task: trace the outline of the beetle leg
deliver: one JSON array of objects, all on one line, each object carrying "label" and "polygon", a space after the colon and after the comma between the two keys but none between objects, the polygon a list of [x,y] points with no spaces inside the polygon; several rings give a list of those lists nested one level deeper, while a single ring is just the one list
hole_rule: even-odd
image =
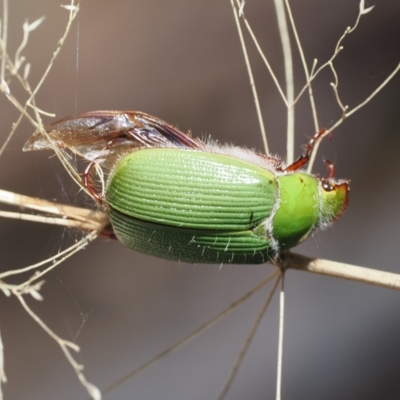
[{"label": "beetle leg", "polygon": [[94,162],[96,161],[91,161],[85,170],[82,176],[83,184],[84,187],[88,190],[91,195],[96,201],[97,202],[101,204],[103,200],[103,196],[99,195],[93,186],[93,183],[91,178],[90,175],[91,170],[96,163]]},{"label": "beetle leg", "polygon": [[[103,200],[103,196],[98,194],[94,187],[93,188],[93,183],[91,178],[90,175],[91,169],[96,165],[96,161],[92,160],[88,165],[85,170],[82,176],[83,176],[83,183],[84,187],[88,190],[92,197],[100,204],[101,204]],[[111,148],[113,144],[117,141],[118,137],[116,137],[109,140],[106,146],[104,146],[103,150],[107,150]]]},{"label": "beetle leg", "polygon": [[309,161],[311,153],[315,145],[322,137],[325,133],[327,129],[320,129],[311,139],[306,148],[306,150],[305,154],[301,155],[298,159],[288,166],[282,171],[286,172],[293,172],[298,170],[302,167]]},{"label": "beetle leg", "polygon": [[275,170],[282,171],[282,161],[276,157],[264,154],[256,154],[263,158],[267,160],[274,166]]}]

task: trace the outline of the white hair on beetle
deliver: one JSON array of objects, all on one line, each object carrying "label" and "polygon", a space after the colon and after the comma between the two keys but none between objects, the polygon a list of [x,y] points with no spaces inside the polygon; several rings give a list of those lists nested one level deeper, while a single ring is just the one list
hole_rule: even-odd
[{"label": "white hair on beetle", "polygon": [[279,163],[280,168],[284,170],[285,168],[285,164],[280,157],[276,156],[268,156],[258,153],[251,149],[241,147],[230,144],[220,144],[219,142],[209,139],[205,143],[212,151],[216,153],[230,156],[257,165],[274,173],[279,173],[276,168]]}]

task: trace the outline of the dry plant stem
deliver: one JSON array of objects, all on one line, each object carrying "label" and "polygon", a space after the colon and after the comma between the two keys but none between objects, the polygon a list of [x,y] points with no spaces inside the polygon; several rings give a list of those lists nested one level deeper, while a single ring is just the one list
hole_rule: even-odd
[{"label": "dry plant stem", "polygon": [[232,369],[222,389],[217,398],[217,400],[223,400],[228,392],[235,378],[239,368],[244,358],[258,328],[264,315],[267,310],[281,279],[281,273],[276,280],[273,287],[270,292],[257,317],[245,341],[244,345],[240,351],[238,356]]},{"label": "dry plant stem", "polygon": [[250,62],[249,60],[245,43],[238,15],[234,2],[234,0],[230,0],[232,8],[237,29],[239,36],[248,73],[254,101],[255,105],[262,138],[264,147],[266,154],[269,154],[269,150],[267,140],[267,136],[265,130],[262,114],[258,98],[257,90],[255,85],[253,76]]},{"label": "dry plant stem", "polygon": [[[306,90],[308,90],[314,124],[314,128],[316,132],[319,130],[319,125],[316,107],[311,82],[318,76],[320,72],[326,68],[330,68],[334,76],[335,81],[332,85],[339,106],[343,113],[342,117],[328,130],[326,131],[325,136],[332,132],[338,126],[344,121],[344,119],[359,109],[372,99],[390,80],[397,72],[399,68],[398,66],[393,72],[377,90],[370,96],[351,111],[347,113],[348,107],[343,105],[340,99],[338,91],[338,78],[333,65],[334,60],[342,49],[341,43],[347,35],[355,30],[363,13],[361,8],[355,23],[352,28],[347,28],[339,40],[336,46],[332,57],[325,63],[316,70],[317,60],[314,60],[310,73],[309,72],[301,44],[290,8],[289,2],[285,0],[287,10],[300,55],[307,82],[303,88],[291,104],[284,94],[269,63],[261,49],[257,40],[247,20],[243,17],[244,22],[247,29],[275,84],[288,110],[295,105]],[[307,171],[310,173],[314,162],[319,143],[313,149]]]},{"label": "dry plant stem", "polygon": [[281,256],[281,261],[276,264],[283,268],[287,268],[315,273],[349,280],[373,285],[391,289],[400,290],[400,275],[358,266],[320,259],[311,258],[297,254],[288,252]]},{"label": "dry plant stem", "polygon": [[[326,136],[333,132],[336,128],[344,122],[344,120],[356,112],[363,107],[373,99],[393,78],[400,70],[400,62],[389,76],[363,101],[355,107],[349,111],[349,106],[341,106],[341,102],[337,104],[341,107],[343,112],[342,117],[331,126],[321,137],[321,139]],[[310,172],[316,156],[316,152],[314,151],[319,145],[320,141],[318,141],[312,152],[309,163],[307,168],[307,172]],[[335,83],[331,85],[335,92],[336,97],[338,97],[337,90],[337,81],[335,88]]]},{"label": "dry plant stem", "polygon": [[262,50],[254,33],[249,23],[243,14],[243,20],[248,31],[260,56],[262,59],[278,91],[286,107],[288,107],[288,102],[275,74],[273,71],[271,66]]},{"label": "dry plant stem", "polygon": [[[29,292],[34,298],[40,288],[41,282],[31,285],[35,281],[96,238],[98,232],[97,228],[80,242],[69,249],[46,261],[17,271],[0,275],[0,280],[7,276],[28,271],[55,260],[55,262],[42,272],[35,274],[21,285],[13,286],[0,281],[0,289],[16,295],[26,310],[61,347],[80,380],[93,398],[99,399],[101,395],[96,387],[87,382],[81,371],[82,367],[73,358],[69,349],[77,350],[74,344],[61,339],[50,330],[33,312],[26,304],[22,295]],[[311,272],[344,278],[391,288],[400,289],[400,276],[353,266],[322,260],[317,260],[293,254],[285,255],[283,262],[291,268],[307,270]],[[29,118],[30,122],[45,134],[40,115],[42,111],[36,107],[34,98],[48,74],[63,44],[78,10],[78,6],[70,7],[70,16],[66,30],[60,41],[48,67],[39,83],[32,92],[25,76],[15,75],[30,96],[28,101],[23,107],[9,92],[7,98],[21,111],[21,117],[12,128],[11,135],[14,133],[23,115]],[[92,223],[98,227],[101,222],[101,213],[86,210],[90,215],[84,214],[83,209],[67,206],[59,205],[49,202],[36,206],[39,201],[22,195],[14,204],[55,215],[66,216],[77,223],[88,224]],[[162,357],[183,346],[208,328],[267,283],[264,281],[222,313],[174,346],[166,350],[105,390],[107,391],[133,376],[154,363]],[[13,64],[6,54],[7,32],[7,0],[3,0],[4,15],[3,20],[3,29],[1,33],[1,49],[4,53],[1,62],[1,77],[4,78],[6,67],[13,71]],[[261,130],[264,131],[261,113],[256,92],[237,13],[232,0],[231,1],[239,34],[241,40],[257,110]],[[393,74],[366,100],[349,113],[339,98],[337,76],[333,86],[340,108],[345,111],[341,119],[331,128],[330,132],[343,121],[345,117],[349,116],[369,101],[390,79],[400,67],[400,63]],[[75,172],[64,155],[58,149],[54,149],[68,171],[76,182],[80,185],[80,177]],[[314,72],[314,67],[307,79],[306,87],[309,91],[312,103],[311,82],[322,68]],[[334,70],[332,62],[341,48],[339,44],[349,32],[345,32],[337,45],[333,58],[324,65]],[[256,322],[240,354],[244,355],[252,338],[251,334],[259,326]],[[232,371],[231,376],[233,380],[241,361],[239,356]],[[35,117],[35,121],[27,111],[27,107],[32,107]],[[60,222],[61,218],[46,217],[52,219],[51,223]],[[356,24],[352,29],[354,30],[361,15],[360,13]],[[287,4],[289,14],[292,20],[290,10]],[[263,140],[266,146],[266,140],[264,136]],[[262,319],[260,314],[257,321]],[[75,5],[73,0],[70,5]]]},{"label": "dry plant stem", "polygon": [[[29,281],[29,283],[42,277],[46,275],[49,271],[53,269],[58,265],[64,262],[65,260],[86,247],[90,242],[96,239],[98,235],[98,231],[93,231],[87,235],[82,239],[74,245],[68,248],[65,256],[59,259],[59,253],[58,256],[48,268],[40,272],[35,273]],[[21,286],[25,285],[28,282],[24,282]]]},{"label": "dry plant stem", "polygon": [[[82,372],[83,367],[76,362],[71,353],[71,349],[79,352],[79,348],[74,343],[61,339],[29,308],[23,297],[24,294],[30,294],[35,300],[41,300],[40,289],[44,281],[33,283],[71,256],[85,247],[89,242],[97,237],[99,231],[108,220],[98,213],[72,207],[61,205],[8,192],[1,191],[0,195],[2,202],[60,216],[63,218],[58,218],[17,213],[3,212],[2,216],[37,220],[48,223],[69,224],[73,223],[81,228],[94,230],[82,240],[56,256],[37,264],[18,270],[8,271],[0,275],[0,288],[8,297],[12,294],[16,296],[27,313],[59,344],[67,359],[74,369],[78,378],[93,399],[100,400],[101,394],[98,388],[87,381]],[[72,23],[78,12],[78,7],[73,7],[74,1],[71,1],[70,15],[67,27],[40,82],[32,93],[27,79],[30,65],[26,63],[23,77],[19,74],[18,70],[26,59],[20,54],[27,42],[29,33],[39,25],[43,19],[39,19],[30,24],[26,22],[23,26],[24,34],[22,42],[15,54],[15,62],[14,65],[7,53],[8,7],[8,0],[3,0],[3,22],[0,41],[0,55],[1,59],[0,74],[0,89],[11,103],[20,111],[20,116],[12,128],[11,132],[0,150],[1,155],[20,123],[25,116],[35,128],[40,130],[46,135],[40,116],[43,111],[36,107],[34,97],[46,78],[64,42]],[[10,77],[16,76],[23,88],[30,96],[24,107],[12,94],[6,80],[6,69],[10,70]],[[48,267],[42,271],[34,273],[31,277],[18,285],[10,285],[2,280],[8,276],[27,272],[50,263]],[[55,153],[62,159],[74,180],[81,180],[71,172],[71,167],[61,152],[55,149]],[[1,357],[1,377],[4,381],[3,357]],[[30,115],[26,109],[32,106],[35,119]]]},{"label": "dry plant stem", "polygon": [[286,136],[287,134],[286,153],[286,161],[289,165],[293,163],[294,159],[294,127],[295,117],[294,119],[295,110],[293,106],[294,98],[294,88],[293,65],[292,52],[289,34],[287,24],[283,0],[274,0],[275,7],[281,41],[284,59],[284,64],[286,88],[286,97],[288,105],[287,110],[287,129]]},{"label": "dry plant stem", "polygon": [[[40,130],[43,135],[47,137],[47,133],[44,130],[40,114],[45,112],[36,107],[34,97],[42,85],[51,69],[63,45],[70,30],[71,26],[79,11],[80,0],[75,6],[74,4],[74,0],[71,0],[70,13],[66,29],[63,35],[59,41],[56,49],[47,68],[36,87],[33,91],[31,90],[28,81],[17,73],[17,69],[12,63],[5,50],[5,43],[2,43],[1,51],[3,56],[2,61],[6,60],[10,70],[18,79],[23,87],[29,95],[29,98],[25,104],[25,106],[23,106],[8,92],[5,89],[9,90],[8,87],[3,90],[8,98],[12,103],[21,113],[21,115],[13,127],[5,142],[0,150],[0,155],[8,144],[22,119],[22,115],[28,118],[28,119],[36,129]],[[82,186],[80,177],[76,172],[62,152],[55,145],[53,149],[73,180],[90,196],[90,193]],[[35,117],[35,121],[27,112],[27,107],[32,107]],[[4,75],[1,76],[3,83]]]},{"label": "dry plant stem", "polygon": [[[6,53],[7,45],[8,22],[8,0],[3,0],[3,18],[2,22],[1,43],[2,41],[1,46],[3,50],[4,53]],[[5,71],[6,63],[4,56],[2,58],[1,64],[0,77],[4,80]]]},{"label": "dry plant stem", "polygon": [[[346,118],[350,116],[356,112],[364,106],[374,98],[391,80],[398,73],[400,69],[400,62],[389,76],[362,102],[358,105],[349,111],[348,110],[348,106],[343,106],[341,107],[344,114],[341,119],[338,120],[322,137],[326,136],[339,126],[344,120]],[[331,84],[333,88],[336,84]]]},{"label": "dry plant stem", "polygon": [[[14,66],[15,64],[15,73],[19,68],[25,60],[24,57],[20,57],[23,50],[26,46],[27,45],[30,31],[35,29],[35,28],[41,24],[45,17],[41,17],[33,23],[35,25],[32,28],[28,26],[26,29],[23,29],[23,38],[21,43],[15,53]],[[28,25],[27,22],[22,26]],[[13,74],[14,70],[11,70],[12,75]],[[24,75],[27,76],[27,75],[24,71]]]},{"label": "dry plant stem", "polygon": [[49,64],[47,68],[36,87],[33,91],[31,97],[28,101],[28,104],[33,99],[44,82],[53,66],[54,62],[58,55],[67,37],[70,30],[71,26],[79,11],[80,0],[74,6],[74,0],[71,0],[71,4],[72,8],[70,10],[70,14],[67,25],[65,31],[63,35],[58,42],[57,48],[54,52]]},{"label": "dry plant stem", "polygon": [[[11,76],[16,77],[22,86],[28,94],[32,94],[29,84],[27,80],[27,76],[23,77],[18,73],[18,69],[25,60],[20,54],[22,50],[25,46],[30,32],[42,22],[43,17],[31,24],[35,26],[34,28],[30,27],[25,29],[25,25],[27,22],[23,25],[24,34],[22,42],[15,54],[15,64],[10,58],[7,52],[7,40],[5,37],[0,44],[0,53],[2,60],[2,65],[5,65],[10,72]],[[38,125],[26,111],[27,105],[26,103],[24,108],[19,103],[11,94],[6,81],[5,68],[1,70],[0,78],[2,83],[0,86],[3,92],[7,97],[21,113],[17,121],[13,124],[13,128],[0,149],[0,157],[14,134],[24,115],[36,129]],[[4,7],[4,19],[8,20],[7,7]],[[3,5],[6,6],[7,1],[3,1]]]},{"label": "dry plant stem", "polygon": [[[11,270],[4,272],[0,274],[0,279],[3,279],[9,276],[14,275],[21,274],[38,268],[42,266],[48,264],[52,262],[51,269],[63,262],[77,252],[81,250],[86,247],[89,243],[97,238],[97,232],[93,231],[87,235],[82,239],[78,242],[71,246],[67,249],[58,253],[58,254],[40,262],[21,269],[15,270]],[[36,273],[31,281],[39,277]],[[39,275],[41,276],[48,271],[46,270]],[[0,284],[0,289],[4,289],[2,288],[3,283]],[[23,285],[27,282],[25,282],[21,285]]]},{"label": "dry plant stem", "polygon": [[93,225],[89,223],[89,224],[79,221],[70,220],[61,218],[51,217],[44,217],[46,216],[27,214],[14,212],[0,211],[0,217],[27,221],[44,223],[54,225],[63,226],[69,228],[76,228],[84,230],[89,230],[93,229]]},{"label": "dry plant stem", "polygon": [[61,338],[52,331],[29,307],[21,294],[15,291],[14,294],[18,299],[25,310],[45,331],[50,337],[58,343],[67,359],[73,368],[83,386],[85,387],[92,399],[97,400],[101,400],[101,393],[99,389],[94,385],[87,381],[85,377],[82,372],[83,366],[77,363],[73,357],[70,350],[77,352],[81,351],[76,344],[65,340]]},{"label": "dry plant stem", "polygon": [[28,220],[45,223],[50,223],[58,225],[69,226],[91,231],[96,229],[99,233],[103,228],[109,224],[109,220],[107,214],[99,211],[95,211],[88,209],[75,207],[23,195],[7,191],[0,189],[0,203],[4,203],[9,204],[59,216],[62,218],[45,217],[27,214],[0,212],[0,216]]},{"label": "dry plant stem", "polygon": [[[101,400],[101,394],[98,388],[86,380],[82,372],[83,367],[76,362],[69,349],[79,352],[79,347],[73,343],[62,339],[51,330],[29,307],[26,303],[23,297],[24,294],[29,294],[37,300],[42,300],[39,291],[44,281],[40,281],[35,284],[32,283],[39,279],[53,269],[77,252],[81,250],[91,241],[97,237],[97,232],[95,231],[89,234],[82,240],[56,256],[35,265],[19,270],[8,271],[0,275],[1,280],[8,276],[23,273],[29,271],[47,263],[51,263],[51,265],[43,271],[34,273],[30,278],[19,285],[10,285],[0,280],[0,289],[8,296],[12,294],[17,297],[21,304],[28,313],[46,332],[51,337],[59,344],[67,359],[74,369],[78,378],[90,395],[92,399]],[[2,371],[4,376],[4,371]]]},{"label": "dry plant stem", "polygon": [[[362,102],[357,106],[350,111],[347,112],[346,115],[333,126],[330,131],[331,131],[343,122],[344,118],[350,116],[364,106],[384,88],[395,75],[399,72],[400,68],[400,63],[399,63],[390,75],[383,81],[381,85],[380,85],[372,92],[370,96],[369,96]],[[323,135],[325,136],[328,134],[326,133]]]},{"label": "dry plant stem", "polygon": [[[325,133],[321,138],[325,137],[335,129],[348,117],[357,111],[370,101],[393,77],[399,71],[400,63],[389,76],[370,96],[349,112],[349,107],[341,102],[338,90],[339,80],[335,69],[333,63],[334,60],[343,48],[341,45],[346,36],[353,32],[357,27],[360,21],[361,17],[369,12],[373,9],[373,6],[366,9],[364,8],[365,4],[364,0],[360,0],[359,12],[356,21],[352,27],[347,27],[337,43],[332,57],[312,74],[308,82],[311,82],[321,71],[327,67],[329,67],[333,74],[335,82],[331,83],[332,88],[336,99],[339,106],[342,111],[342,117],[328,130]],[[307,172],[311,171],[321,141],[318,141],[314,147],[311,154],[310,160],[308,164]],[[305,88],[304,87],[294,102],[300,97]],[[318,131],[319,127],[318,125],[315,130]]]},{"label": "dry plant stem", "polygon": [[279,328],[278,351],[277,373],[276,396],[276,400],[281,400],[282,379],[283,357],[283,349],[284,327],[285,300],[284,284],[285,280],[285,270],[282,270],[282,275],[280,295],[279,319]]},{"label": "dry plant stem", "polygon": [[[310,76],[307,64],[304,53],[298,33],[296,27],[295,23],[288,0],[285,0],[286,7],[295,39],[296,43],[300,56],[306,78],[306,86],[308,89],[310,103],[313,117],[315,132],[319,131],[319,124],[317,115],[316,106],[314,98],[311,84],[312,80]],[[296,101],[295,100],[291,103],[291,107],[294,107]]]},{"label": "dry plant stem", "polygon": [[125,376],[111,384],[102,391],[104,394],[109,392],[113,389],[140,373],[167,355],[181,348],[205,331],[210,328],[224,317],[235,309],[241,304],[247,300],[253,295],[260,290],[274,278],[280,274],[280,270],[277,269],[243,296],[234,302],[228,307],[190,334],[172,346],[157,355]]},{"label": "dry plant stem", "polygon": [[[300,269],[319,274],[333,276],[385,287],[400,289],[400,275],[393,274],[389,273],[342,263],[319,259],[314,259],[292,253],[284,255],[281,262],[277,262],[277,266],[282,266],[294,269]],[[95,228],[93,232],[97,235],[100,229],[108,224],[108,219],[105,213],[64,205],[0,190],[0,202],[16,205],[70,218],[85,224],[89,224]],[[53,259],[58,259],[65,253],[60,253]],[[88,236],[88,241],[94,240],[95,237]],[[32,269],[36,268],[44,263],[34,265]],[[1,273],[0,280],[5,276]],[[13,275],[17,271],[10,271]],[[391,79],[388,76],[387,80]]]},{"label": "dry plant stem", "polygon": [[[323,64],[315,71],[317,60],[314,60],[312,70],[309,74],[305,58],[295,26],[293,17],[289,5],[288,0],[285,0],[288,11],[291,21],[292,26],[296,39],[300,53],[303,66],[307,79],[307,83],[302,89],[296,98],[293,105],[295,105],[300,98],[303,94],[306,89],[311,90],[311,95],[310,100],[312,100],[311,106],[312,108],[314,123],[315,127],[315,131],[318,131],[320,127],[317,118],[315,104],[313,100],[312,92],[311,83],[319,74],[323,70],[328,67],[333,71],[335,71],[333,66],[333,62],[339,53],[343,48],[341,44],[345,37],[356,29],[362,15],[362,9],[360,8],[355,24],[351,27],[347,28],[339,39],[335,47],[333,54],[329,60]],[[361,0],[360,4],[364,2]],[[335,76],[336,72],[333,72]]]}]

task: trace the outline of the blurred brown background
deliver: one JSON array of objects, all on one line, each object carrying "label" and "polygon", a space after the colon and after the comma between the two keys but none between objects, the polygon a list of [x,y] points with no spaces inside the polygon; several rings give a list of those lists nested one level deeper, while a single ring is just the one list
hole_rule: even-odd
[{"label": "blurred brown background", "polygon": [[[38,106],[61,117],[85,111],[103,109],[132,109],[151,113],[197,136],[211,135],[219,140],[262,149],[252,97],[229,1],[191,0],[103,1],[85,0],[65,46],[37,99]],[[155,259],[126,249],[117,242],[100,239],[49,274],[42,292],[45,302],[28,301],[41,318],[62,337],[75,341],[82,349],[77,359],[85,365],[86,378],[103,388],[198,327],[245,292],[273,269],[269,266],[233,266],[187,265]],[[286,281],[287,301],[283,379],[283,399],[400,399],[400,293],[341,280],[290,271]],[[350,209],[334,227],[317,235],[296,251],[309,255],[400,273],[398,252],[400,211],[399,153],[400,149],[400,75],[371,102],[347,121],[322,145],[314,170],[323,171],[322,158],[334,160],[338,177],[351,179]],[[107,395],[105,399],[215,399],[267,292],[255,297],[200,338]],[[87,396],[58,347],[22,309],[15,299],[2,297],[0,327],[5,350],[5,367],[9,382],[4,386],[5,399],[83,399]],[[343,102],[353,107],[373,91],[400,62],[400,2],[396,0],[375,0],[375,9],[363,18],[357,30],[344,42],[345,49],[336,62]],[[21,147],[32,131],[31,125],[24,121],[0,162],[0,188],[67,203],[93,205],[83,198],[51,153],[22,154]],[[355,21],[359,0],[311,1],[292,1],[293,11],[308,62],[327,60],[344,29]],[[9,49],[12,55],[22,39],[22,22],[47,16],[42,25],[31,35],[25,55],[32,64],[30,80],[33,87],[45,69],[67,22],[67,13],[55,0],[10,1]],[[60,228],[1,219],[0,232],[0,270],[16,269],[49,257],[81,237],[81,233]],[[276,298],[261,326],[227,399],[273,399],[275,391],[277,331],[277,303]],[[248,41],[272,152],[284,155],[285,108],[256,53]],[[283,75],[281,51],[272,1],[247,0],[245,12],[280,79]],[[330,90],[331,75],[327,70],[315,84],[321,126],[330,126],[340,115]],[[314,131],[307,98],[296,109],[297,155]],[[3,97],[0,101],[0,136],[5,138],[18,114]],[[303,81],[302,68],[296,59],[296,76],[299,89]],[[23,96],[15,83],[10,90],[17,96]]]}]

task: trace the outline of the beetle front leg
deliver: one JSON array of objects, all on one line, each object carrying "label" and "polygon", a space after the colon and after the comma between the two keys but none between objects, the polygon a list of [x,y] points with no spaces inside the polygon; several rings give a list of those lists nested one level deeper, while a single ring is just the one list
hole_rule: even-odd
[{"label": "beetle front leg", "polygon": [[298,170],[304,166],[309,161],[311,154],[312,151],[315,145],[323,136],[326,132],[326,129],[320,129],[311,139],[306,148],[306,150],[305,154],[301,155],[297,160],[288,166],[282,171],[287,172],[293,172]]}]

